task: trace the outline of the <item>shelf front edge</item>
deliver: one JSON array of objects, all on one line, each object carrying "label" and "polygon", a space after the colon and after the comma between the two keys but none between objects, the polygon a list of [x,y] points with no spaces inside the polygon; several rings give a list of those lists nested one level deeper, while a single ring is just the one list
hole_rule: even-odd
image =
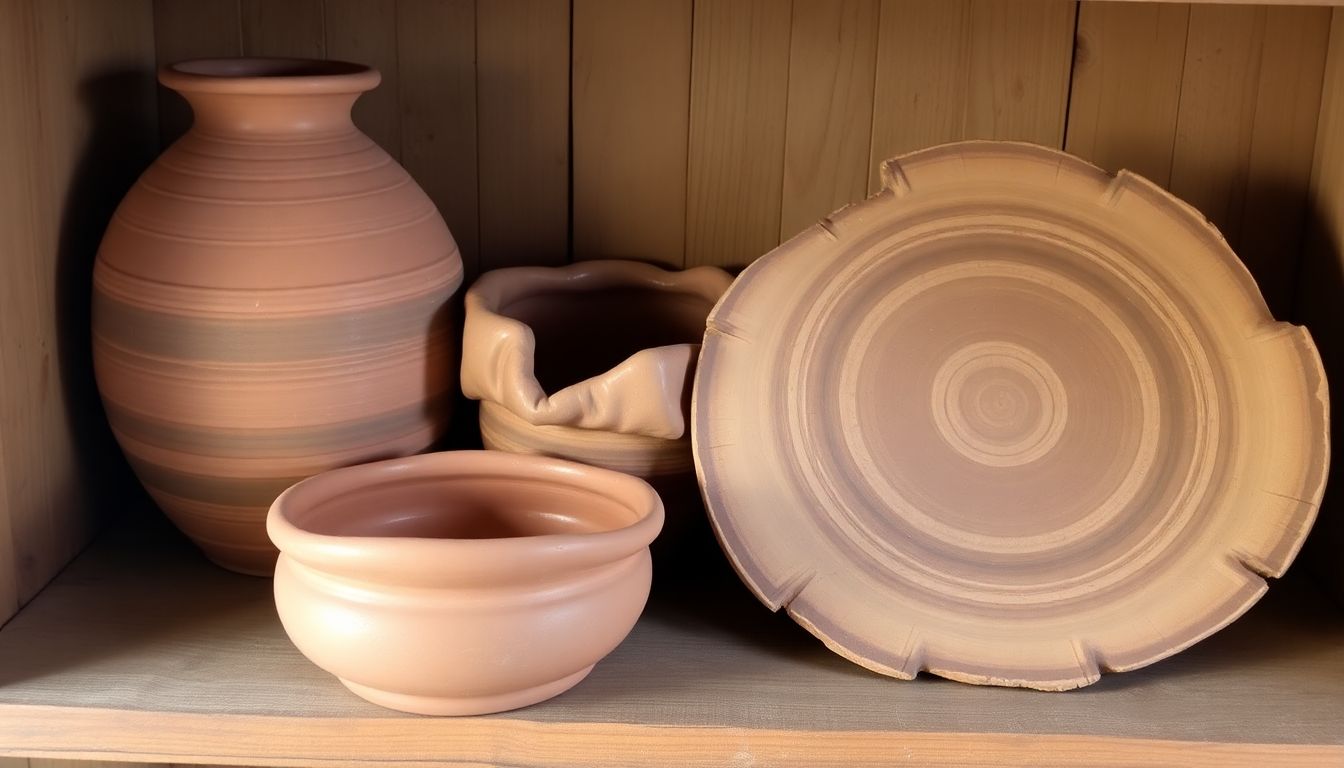
[{"label": "shelf front edge", "polygon": [[855,731],[798,731],[594,723],[541,723],[510,719],[362,718],[318,718],[152,712],[8,704],[0,709],[0,755],[123,761],[286,766],[324,765],[353,766],[370,760],[395,765],[627,766],[758,765],[811,767],[819,764],[955,766],[984,763],[999,766],[1128,766],[1140,763],[1173,766],[1289,766],[1303,768],[1344,766],[1344,746],[1220,743],[1068,735]]}]

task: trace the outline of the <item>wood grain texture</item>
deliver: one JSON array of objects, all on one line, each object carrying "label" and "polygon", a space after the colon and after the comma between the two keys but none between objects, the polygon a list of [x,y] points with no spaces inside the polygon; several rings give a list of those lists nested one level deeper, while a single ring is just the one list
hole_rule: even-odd
[{"label": "wood grain texture", "polygon": [[685,264],[745,265],[774,247],[779,241],[788,87],[791,10],[790,0],[698,0],[694,11],[690,107],[690,133]]},{"label": "wood grain texture", "polygon": [[481,270],[529,264],[560,264],[568,261],[570,12],[569,0],[493,0],[476,5],[478,168]]},{"label": "wood grain texture", "polygon": [[867,166],[872,128],[873,98],[879,11],[879,0],[795,0],[793,8],[780,239],[786,240],[829,213],[866,196],[868,171]]},{"label": "wood grain texture", "polygon": [[1289,312],[1295,258],[1301,239],[1303,202],[1307,185],[1319,97],[1323,61],[1327,10],[1304,9],[1200,6],[1191,9],[1170,189],[1212,219],[1252,271],[1273,311],[1283,316]]},{"label": "wood grain texture", "polygon": [[1072,62],[1076,4],[1067,0],[1040,0],[1029,4],[1001,2],[997,0],[974,0],[971,6],[969,92],[963,138],[987,138],[1028,141],[1055,148],[1062,146],[1068,96],[1069,74]]},{"label": "wood grain texture", "polygon": [[[1335,8],[1329,28],[1329,46],[1315,146],[1305,247],[1296,287],[1294,320],[1308,325],[1321,351],[1335,404],[1344,403],[1344,313],[1339,305],[1344,294],[1344,11]],[[1344,549],[1344,459],[1336,448],[1332,476],[1315,527],[1303,557],[1340,604],[1344,604],[1344,562],[1339,555]],[[1336,406],[1333,413],[1333,435],[1344,435],[1344,407]]]},{"label": "wood grain texture", "polygon": [[575,258],[633,258],[676,267],[683,265],[685,225],[692,0],[575,0],[573,12],[573,249]]},{"label": "wood grain texture", "polygon": [[[153,0],[153,26],[156,63],[161,66],[189,59],[238,56],[242,54],[242,29],[239,0]],[[161,146],[166,147],[187,131],[191,123],[191,110],[183,98],[161,85],[158,89],[160,138]]]},{"label": "wood grain texture", "polygon": [[401,135],[401,162],[438,207],[461,251],[468,285],[479,270],[479,234],[477,144],[476,9],[473,0],[397,0],[398,89]]},{"label": "wood grain texture", "polygon": [[401,133],[399,96],[398,38],[397,34],[398,0],[324,0],[325,55],[329,58],[356,62],[376,67],[382,76],[381,84],[373,91],[363,94],[355,104],[352,112],[355,124],[395,159],[401,160]]},{"label": "wood grain texture", "polygon": [[911,755],[912,764],[1079,765],[1330,765],[1344,757],[1344,736],[1336,726],[1344,713],[1344,621],[1305,581],[1280,585],[1243,621],[1180,656],[1122,679],[1108,678],[1080,695],[1034,695],[924,680],[902,684],[861,671],[832,654],[786,618],[766,613],[714,562],[704,582],[690,582],[682,595],[656,599],[631,635],[584,683],[552,702],[492,718],[446,719],[406,717],[365,703],[299,655],[284,635],[275,614],[269,582],[236,576],[207,565],[169,532],[129,531],[92,549],[0,634],[0,754],[269,765],[311,764],[317,761],[537,765],[721,765],[750,758],[760,765],[890,764],[892,755]]},{"label": "wood grain texture", "polygon": [[324,0],[240,0],[242,53],[246,56],[311,58],[326,58]]},{"label": "wood grain texture", "polygon": [[882,160],[931,145],[970,138],[1024,140],[1059,148],[1062,144],[1073,47],[1075,3],[1053,0],[1025,3],[1004,3],[991,0],[883,0],[876,72],[869,191],[874,193],[881,186],[875,169]]},{"label": "wood grain texture", "polygon": [[152,8],[148,0],[113,6],[91,0],[15,1],[0,6],[0,101],[7,107],[0,133],[0,269],[0,302],[5,314],[5,332],[0,339],[0,439],[6,465],[0,504],[0,523],[9,529],[0,539],[0,617],[31,597],[86,544],[98,521],[99,503],[112,488],[120,489],[118,472],[124,470],[110,446],[92,382],[89,360],[89,274],[100,234],[118,200],[153,153],[155,112],[152,72]]},{"label": "wood grain texture", "polygon": [[1189,6],[1177,4],[1137,4],[1104,1],[1080,3],[1065,149],[1110,171],[1129,169],[1165,187],[1169,183],[1184,62]]},{"label": "wood grain texture", "polygon": [[968,90],[970,47],[969,36],[972,8],[970,0],[935,2],[928,0],[882,0],[876,64],[872,143],[868,165],[870,194],[881,188],[877,168],[881,161],[914,150],[962,138]]},{"label": "wood grain texture", "polygon": [[155,764],[142,762],[125,762],[118,760],[79,760],[38,757],[28,758],[28,768],[150,768]]},{"label": "wood grain texture", "polygon": [[[17,343],[22,334],[41,333],[49,339],[52,334],[44,307],[30,297],[38,270],[49,271],[50,254],[42,253],[37,241],[31,187],[37,182],[29,148],[40,130],[35,113],[39,97],[33,75],[38,71],[38,50],[35,44],[36,20],[31,2],[8,2],[0,6],[0,99],[12,116],[0,122],[0,251],[8,255],[0,264],[0,291],[7,325],[12,329],[0,339],[0,414],[0,454],[22,447],[25,454],[35,426],[27,417],[13,428],[8,427],[11,408],[21,418],[34,402],[45,400],[45,392],[33,393],[33,352]],[[19,587],[20,550],[16,546],[43,546],[43,541],[15,541],[13,533],[32,536],[29,507],[46,488],[30,490],[16,485],[21,481],[27,486],[32,478],[18,474],[10,480],[7,460],[0,469],[0,574],[0,622],[14,614],[22,602]],[[31,472],[29,466],[15,466],[18,472]]]}]

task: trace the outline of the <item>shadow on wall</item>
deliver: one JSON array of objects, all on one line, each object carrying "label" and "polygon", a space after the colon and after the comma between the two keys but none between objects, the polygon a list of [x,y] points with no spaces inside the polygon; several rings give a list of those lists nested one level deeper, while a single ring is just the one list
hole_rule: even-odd
[{"label": "shadow on wall", "polygon": [[89,135],[68,182],[61,218],[54,288],[61,385],[75,461],[74,469],[81,498],[99,514],[116,514],[122,509],[145,509],[149,505],[113,438],[94,381],[91,345],[90,310],[94,261],[102,235],[120,200],[157,154],[157,128],[154,124],[154,72],[146,70],[122,70],[100,73],[79,83],[79,98],[85,109]]},{"label": "shadow on wall", "polygon": [[[1322,356],[1329,385],[1332,408],[1331,432],[1335,437],[1344,434],[1344,254],[1328,223],[1330,219],[1318,200],[1308,214],[1304,253],[1297,283],[1294,322],[1307,326]],[[1344,463],[1337,440],[1332,448],[1332,466],[1319,516],[1302,552],[1302,562],[1325,584],[1339,603],[1344,606],[1344,563],[1339,556],[1344,543]]]},{"label": "shadow on wall", "polygon": [[1308,209],[1310,197],[1305,179],[1286,178],[1270,170],[1246,180],[1245,202],[1241,207],[1241,220],[1233,230],[1225,233],[1234,250],[1251,272],[1275,318],[1286,319],[1292,317],[1297,287],[1295,283],[1298,274],[1297,255],[1302,253],[1307,240],[1303,231],[1304,211]]}]

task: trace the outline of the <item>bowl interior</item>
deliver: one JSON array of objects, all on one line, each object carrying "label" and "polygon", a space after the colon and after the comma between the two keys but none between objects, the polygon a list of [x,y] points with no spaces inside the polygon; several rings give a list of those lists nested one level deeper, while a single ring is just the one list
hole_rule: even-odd
[{"label": "bowl interior", "polygon": [[358,74],[369,71],[369,67],[359,64],[340,61],[276,58],[221,58],[191,60],[170,65],[171,71],[189,75],[225,78],[268,78],[340,76]]},{"label": "bowl interior", "polygon": [[545,291],[521,297],[501,309],[502,314],[526,324],[532,329],[536,342],[534,375],[548,394],[609,370],[639,350],[663,346],[701,342],[705,329],[705,320],[714,303],[696,294],[639,287],[616,287],[578,291]]},{"label": "bowl interior", "polygon": [[290,514],[291,523],[315,534],[339,536],[428,538],[442,539],[494,539],[533,537],[546,535],[595,533],[623,528],[637,521],[637,512],[613,497],[585,488],[511,477],[472,476],[443,478],[425,477],[398,479],[356,488],[317,502]]}]

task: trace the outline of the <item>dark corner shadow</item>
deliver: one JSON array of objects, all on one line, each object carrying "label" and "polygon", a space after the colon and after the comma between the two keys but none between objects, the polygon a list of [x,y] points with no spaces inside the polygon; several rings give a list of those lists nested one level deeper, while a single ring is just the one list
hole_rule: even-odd
[{"label": "dark corner shadow", "polygon": [[[449,346],[448,355],[450,370],[445,373],[437,370],[428,370],[426,383],[427,391],[444,391],[443,400],[431,400],[429,407],[433,418],[446,421],[438,437],[426,451],[475,450],[482,448],[478,424],[478,404],[460,393],[460,377],[462,337],[465,320],[464,297],[469,284],[465,281],[434,316],[431,324],[430,337]],[[446,390],[443,387],[442,375],[448,378]]]},{"label": "dark corner shadow", "polygon": [[774,613],[753,595],[733,570],[706,523],[689,527],[667,543],[667,549],[654,544],[654,584],[646,615],[656,616],[657,621],[692,630],[706,638],[707,647],[717,642],[749,647],[763,655],[862,677],[876,677],[874,673],[848,661],[826,648],[823,643],[791,618],[784,609]]},{"label": "dark corner shadow", "polygon": [[68,184],[61,216],[54,285],[60,383],[81,489],[71,488],[71,505],[90,509],[90,514],[112,517],[125,510],[153,508],[143,503],[144,495],[113,439],[94,381],[90,329],[93,264],[101,238],[119,202],[154,157],[157,150],[157,127],[154,123],[154,73],[147,69],[104,71],[77,84],[89,130]]},{"label": "dark corner shadow", "polygon": [[[1320,352],[1325,369],[1332,403],[1331,435],[1344,435],[1344,278],[1344,258],[1338,238],[1344,238],[1344,232],[1331,232],[1330,219],[1324,208],[1328,201],[1314,200],[1308,207],[1303,250],[1295,287],[1292,321],[1307,327]],[[1344,558],[1340,553],[1344,537],[1344,453],[1336,444],[1333,450],[1331,471],[1316,522],[1295,567],[1313,574],[1333,599],[1337,608],[1344,610]]]}]

